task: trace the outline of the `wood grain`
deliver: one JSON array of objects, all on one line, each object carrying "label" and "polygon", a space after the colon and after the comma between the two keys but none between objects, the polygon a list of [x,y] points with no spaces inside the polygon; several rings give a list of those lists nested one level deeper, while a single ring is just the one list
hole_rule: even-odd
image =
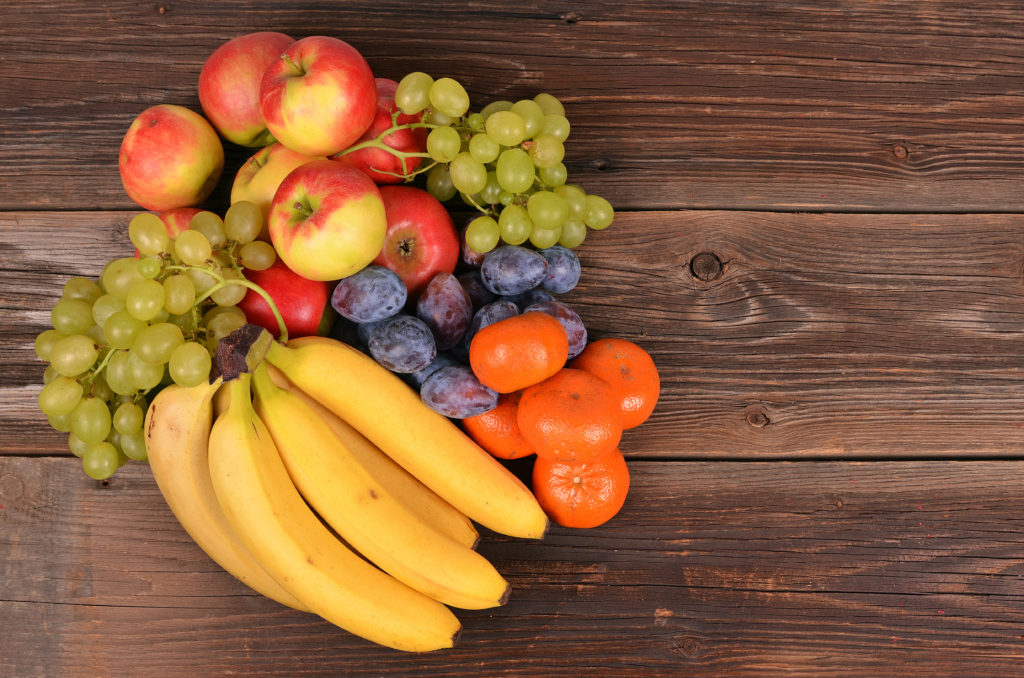
[{"label": "wood grain", "polygon": [[643,676],[837,675],[874,677],[903,666],[917,675],[1013,676],[1024,655],[1024,556],[1024,511],[1017,500],[1024,475],[1022,462],[820,463],[631,462],[633,486],[624,510],[606,526],[589,530],[555,529],[540,543],[486,536],[480,548],[514,586],[512,600],[498,610],[459,613],[466,629],[456,650],[416,657],[378,648],[315,619],[252,594],[205,557],[176,524],[145,467],[127,466],[106,487],[84,478],[74,459],[0,459],[0,548],[5,568],[0,584],[0,673],[13,676],[262,675],[317,676],[335,675],[620,676],[624,670]]},{"label": "wood grain", "polygon": [[[646,458],[966,456],[1021,456],[1024,451],[1024,223],[1019,215],[826,215],[737,212],[683,211],[621,214],[611,229],[593,234],[579,251],[584,267],[579,287],[564,298],[580,312],[592,336],[623,336],[650,350],[662,374],[661,402],[648,423],[625,434],[622,447],[629,456]],[[35,404],[42,368],[31,347],[36,334],[47,326],[49,311],[69,275],[95,276],[109,257],[130,252],[124,230],[131,213],[0,213],[0,307],[12,324],[3,341],[6,355],[0,387],[0,450],[8,454],[64,454],[64,436],[48,429]],[[705,281],[692,262],[717,260],[717,277]]]},{"label": "wood grain", "polygon": [[[254,30],[279,30],[298,38],[316,33],[345,38],[363,52],[378,75],[393,78],[421,69],[463,80],[478,106],[497,98],[519,98],[550,90],[565,100],[574,131],[566,158],[573,180],[609,198],[620,209],[702,208],[906,212],[1022,211],[1024,129],[1019,117],[1024,90],[1024,17],[1017,2],[958,3],[905,0],[828,2],[632,1],[626,13],[618,2],[478,3],[434,2],[421,8],[406,2],[194,2],[72,2],[59,3],[9,2],[0,7],[0,189],[6,209],[130,209],[116,170],[117,147],[131,120],[149,104],[176,103],[199,109],[195,83],[205,58],[226,39]],[[249,152],[233,146],[217,197],[225,198],[234,171]]]}]

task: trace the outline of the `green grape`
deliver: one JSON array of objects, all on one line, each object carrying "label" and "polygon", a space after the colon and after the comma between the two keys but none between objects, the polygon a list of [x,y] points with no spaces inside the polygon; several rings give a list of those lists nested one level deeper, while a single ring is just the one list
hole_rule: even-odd
[{"label": "green grape", "polygon": [[184,274],[174,274],[163,281],[163,289],[164,307],[171,314],[178,315],[186,313],[194,304],[196,296],[196,288],[190,277]]},{"label": "green grape", "polygon": [[145,444],[145,437],[142,431],[141,430],[130,433],[121,435],[119,441],[119,445],[125,456],[129,459],[136,461],[147,461],[148,457]]},{"label": "green grape", "polygon": [[148,321],[156,317],[163,308],[165,302],[163,285],[156,280],[144,279],[135,284],[129,289],[126,301],[126,311],[135,318],[142,321]]},{"label": "green grape", "polygon": [[112,477],[120,465],[118,451],[111,443],[104,441],[99,441],[94,444],[90,445],[82,457],[83,470],[91,479],[102,480]]},{"label": "green grape", "polygon": [[103,294],[93,303],[92,312],[93,321],[97,325],[101,327],[105,324],[106,320],[115,312],[125,309],[125,300],[109,294]]},{"label": "green grape", "polygon": [[83,386],[76,380],[65,376],[61,376],[45,385],[38,395],[38,404],[42,413],[54,417],[66,415],[72,412],[82,400],[83,394]]},{"label": "green grape", "polygon": [[470,104],[470,99],[462,85],[452,78],[445,77],[434,81],[429,90],[428,95],[432,107],[450,117],[459,118],[467,112]]},{"label": "green grape", "polygon": [[138,266],[138,270],[141,276],[145,279],[155,279],[162,271],[163,264],[159,259],[151,257],[147,257],[140,260]]},{"label": "green grape", "polygon": [[36,338],[34,344],[34,350],[37,356],[44,361],[49,361],[49,357],[53,346],[58,341],[68,335],[53,329],[48,329],[40,333]]},{"label": "green grape", "polygon": [[50,359],[51,365],[62,375],[66,377],[73,377],[85,372],[94,365],[99,354],[98,349],[92,338],[81,334],[74,334],[63,338],[56,342],[51,350]]},{"label": "green grape", "polygon": [[498,156],[501,150],[500,145],[485,133],[476,133],[470,139],[468,149],[473,158],[482,163],[489,163],[494,161]]},{"label": "green grape", "polygon": [[478,132],[483,130],[485,125],[485,118],[481,113],[475,112],[467,116],[466,125],[472,130]]},{"label": "green grape", "polygon": [[519,205],[511,204],[504,207],[499,215],[498,222],[501,238],[506,244],[519,245],[526,241],[534,227],[525,208]]},{"label": "green grape", "polygon": [[247,320],[244,312],[236,306],[218,306],[207,311],[203,318],[203,323],[212,336],[217,340],[222,338],[246,324]]},{"label": "green grape", "polygon": [[566,201],[556,194],[550,191],[537,191],[530,196],[527,202],[527,209],[531,220],[537,229],[552,230],[560,228],[568,214],[568,207]]},{"label": "green grape", "polygon": [[80,458],[83,457],[90,444],[83,441],[72,433],[68,432],[68,446],[70,450],[75,456]]},{"label": "green grape", "polygon": [[196,295],[204,293],[216,284],[217,280],[206,271],[194,268],[190,268],[184,274],[190,279],[193,284]]},{"label": "green grape", "polygon": [[143,279],[138,270],[139,259],[129,258],[119,258],[109,262],[101,277],[101,284],[106,293],[121,299],[125,299],[131,286]]},{"label": "green grape", "polygon": [[502,189],[514,194],[523,193],[533,186],[535,179],[533,162],[526,151],[518,148],[504,150],[498,157],[495,170],[497,179]]},{"label": "green grape", "polygon": [[520,116],[524,123],[525,127],[524,139],[531,139],[541,132],[543,126],[545,113],[539,105],[533,100],[519,100],[513,104],[510,110]]},{"label": "green grape", "polygon": [[210,259],[212,255],[211,243],[202,232],[192,230],[186,230],[177,236],[174,242],[174,253],[185,265],[196,266],[202,265]]},{"label": "green grape", "polygon": [[498,203],[502,190],[500,185],[497,180],[495,171],[488,171],[486,174],[486,180],[484,188],[479,193],[479,202],[490,205]]},{"label": "green grape", "polygon": [[220,216],[213,212],[204,210],[195,214],[190,220],[189,225],[189,229],[203,234],[206,238],[211,247],[219,247],[225,244],[227,240],[224,223]]},{"label": "green grape", "polygon": [[[231,283],[219,288],[212,293],[210,298],[219,306],[235,306],[243,299],[247,291],[246,287],[240,284],[235,283]],[[240,280],[241,276],[233,269],[228,269],[222,272],[222,276],[227,281]]]},{"label": "green grape", "polygon": [[138,333],[148,324],[134,317],[125,310],[116,312],[109,317],[102,328],[107,340],[108,345],[116,349],[126,349],[131,347]]},{"label": "green grape", "polygon": [[263,228],[263,216],[259,206],[252,202],[243,200],[234,203],[228,208],[223,221],[226,238],[242,245],[252,242],[258,237]]},{"label": "green grape", "polygon": [[570,134],[570,124],[567,118],[562,115],[553,115],[549,114],[544,116],[544,123],[542,127],[541,134],[547,134],[553,136],[564,143]]},{"label": "green grape", "polygon": [[441,202],[447,201],[454,197],[457,191],[452,183],[449,171],[447,165],[440,164],[436,166],[427,173],[426,184],[426,188],[431,195]]},{"label": "green grape", "polygon": [[487,117],[485,125],[486,133],[498,143],[504,146],[510,147],[519,145],[526,137],[526,124],[518,114],[510,111],[498,111]]},{"label": "green grape", "polygon": [[534,165],[539,168],[549,168],[561,162],[564,157],[565,149],[561,141],[551,135],[541,134],[534,139],[533,144],[530,148],[529,153]]},{"label": "green grape", "polygon": [[93,325],[86,331],[85,335],[92,339],[97,345],[106,345],[107,342],[101,326]]},{"label": "green grape", "polygon": [[595,230],[602,230],[611,225],[614,217],[614,210],[610,203],[604,198],[598,195],[588,194],[586,197],[586,213],[584,217],[584,221],[587,226]]},{"label": "green grape", "polygon": [[89,394],[109,402],[117,396],[109,386],[104,375],[105,371],[92,375],[90,385]]},{"label": "green grape", "polygon": [[181,329],[173,323],[164,322],[148,326],[138,333],[132,348],[132,353],[147,362],[159,365],[167,363],[173,350],[185,341]]},{"label": "green grape", "polygon": [[44,385],[48,384],[62,375],[51,365],[47,365],[44,371],[42,380]]},{"label": "green grape", "polygon": [[177,347],[171,355],[169,363],[169,370],[171,377],[176,384],[185,387],[195,386],[207,380],[212,366],[211,357],[206,348],[199,344],[192,342],[187,342]]},{"label": "green grape", "polygon": [[480,192],[486,184],[487,178],[487,171],[484,165],[475,159],[467,152],[461,152],[450,162],[449,171],[453,186],[459,191],[471,195]]},{"label": "green grape", "polygon": [[131,373],[129,361],[129,353],[125,350],[115,350],[103,371],[106,382],[113,392],[121,396],[127,396],[136,393],[136,388]]},{"label": "green grape", "polygon": [[186,335],[193,333],[198,329],[198,316],[191,313],[184,313],[186,314],[174,315],[170,315],[167,321],[172,323],[179,327],[183,332]]},{"label": "green grape", "polygon": [[585,192],[577,186],[573,185],[564,185],[553,188],[553,192],[561,197],[566,201],[568,209],[567,219],[582,222],[586,214],[587,209]]},{"label": "green grape", "polygon": [[468,225],[465,232],[465,239],[470,248],[479,253],[485,253],[494,249],[498,242],[500,234],[497,222],[491,216],[480,216],[471,221]]},{"label": "green grape", "polygon": [[111,423],[111,415],[106,402],[96,397],[86,397],[72,410],[71,433],[86,443],[97,443],[104,440],[110,431]]},{"label": "green grape", "polygon": [[137,390],[147,391],[158,386],[163,378],[165,370],[163,363],[157,364],[146,361],[133,350],[128,354],[128,370],[133,384]]},{"label": "green grape", "polygon": [[558,244],[571,249],[580,246],[585,240],[587,230],[586,226],[582,221],[572,220],[567,220],[562,224],[561,235]]},{"label": "green grape", "polygon": [[71,413],[66,413],[61,415],[47,415],[47,419],[50,426],[56,431],[64,433],[69,433],[71,429]]},{"label": "green grape", "polygon": [[451,162],[459,153],[461,146],[461,139],[459,134],[454,128],[448,127],[439,127],[430,131],[427,137],[426,144],[426,149],[432,159],[438,162],[445,163]]},{"label": "green grape", "polygon": [[84,333],[93,325],[92,310],[92,303],[79,299],[62,298],[55,305],[51,312],[51,321],[53,328],[66,335]]},{"label": "green grape", "polygon": [[64,284],[62,296],[65,298],[80,299],[91,304],[103,293],[99,285],[94,281],[84,277],[73,277]]},{"label": "green grape", "polygon": [[479,112],[485,119],[485,120],[493,114],[500,111],[507,111],[511,109],[513,102],[505,100],[497,100],[488,104]]},{"label": "green grape", "polygon": [[567,179],[567,169],[563,163],[559,162],[552,166],[539,169],[538,174],[542,182],[547,186],[552,188],[564,185]]},{"label": "green grape", "polygon": [[498,202],[504,206],[507,206],[513,203],[515,199],[515,195],[507,191],[503,190],[499,193]]},{"label": "green grape", "polygon": [[404,76],[399,82],[395,92],[394,99],[395,103],[403,113],[412,115],[420,112],[430,105],[430,91],[434,82],[431,76],[422,72],[413,72]]},{"label": "green grape", "polygon": [[451,117],[436,109],[431,109],[427,110],[422,119],[424,123],[441,126],[452,126],[457,120],[457,118]]},{"label": "green grape", "polygon": [[553,229],[540,229],[535,227],[531,233],[529,239],[532,244],[538,249],[546,249],[558,243],[562,231],[561,227]]},{"label": "green grape", "polygon": [[275,262],[277,257],[275,248],[269,243],[259,240],[254,240],[243,245],[239,251],[239,256],[242,266],[249,270],[258,271],[269,269]]},{"label": "green grape", "polygon": [[133,402],[124,402],[119,405],[112,416],[112,424],[116,431],[123,434],[129,434],[140,430],[143,424],[145,413],[141,407]]},{"label": "green grape", "polygon": [[140,213],[131,219],[128,230],[130,240],[143,256],[155,256],[162,252],[169,251],[170,241],[165,224],[155,213]]},{"label": "green grape", "polygon": [[548,93],[539,93],[532,99],[539,105],[546,115],[555,115],[564,116],[565,112],[562,103],[555,97]]}]

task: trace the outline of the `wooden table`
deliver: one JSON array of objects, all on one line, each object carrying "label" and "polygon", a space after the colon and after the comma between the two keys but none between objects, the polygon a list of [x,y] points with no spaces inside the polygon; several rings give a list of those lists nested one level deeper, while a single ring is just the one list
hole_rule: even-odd
[{"label": "wooden table", "polygon": [[[7,677],[275,675],[664,676],[1024,676],[1024,17],[1020,2],[831,1],[827,2],[448,2],[12,1],[0,5],[0,303],[3,309],[0,386],[0,675]],[[476,105],[549,91],[563,99],[573,126],[567,157],[571,180],[610,199],[619,211],[614,226],[585,242],[583,280],[569,297],[595,336],[626,336],[650,350],[661,370],[664,392],[652,420],[623,439],[633,484],[624,510],[605,527],[588,530],[555,529],[539,544],[486,534],[480,548],[514,585],[512,599],[499,610],[459,613],[466,628],[457,649],[421,657],[385,650],[251,593],[205,557],[177,525],[143,464],[126,466],[109,482],[90,481],[35,407],[43,368],[31,348],[68,276],[95,276],[106,259],[129,251],[126,222],[140,210],[123,194],[116,165],[117,146],[130,121],[149,104],[176,103],[198,109],[196,79],[206,55],[230,37],[257,30],[339,36],[359,48],[380,77],[422,70],[463,81]],[[223,211],[233,171],[249,153],[230,146],[226,173],[208,206]]]}]

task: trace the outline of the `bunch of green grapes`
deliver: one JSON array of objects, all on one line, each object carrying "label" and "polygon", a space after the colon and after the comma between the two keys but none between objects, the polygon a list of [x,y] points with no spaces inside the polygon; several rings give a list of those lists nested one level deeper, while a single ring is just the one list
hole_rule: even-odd
[{"label": "bunch of green grapes", "polygon": [[52,328],[41,332],[34,343],[37,356],[48,363],[37,403],[54,429],[68,434],[69,449],[82,460],[85,473],[96,480],[110,477],[126,460],[147,460],[143,428],[146,407],[157,390],[171,383],[193,387],[209,378],[217,341],[247,322],[244,313],[236,306],[248,289],[241,267],[260,270],[270,267],[277,257],[272,244],[256,240],[263,222],[259,208],[251,202],[238,202],[222,218],[209,210],[195,214],[187,230],[172,238],[160,218],[152,213],[138,214],[129,223],[129,236],[139,255],[109,260],[97,280],[77,276],[66,283],[61,297],[51,311]]},{"label": "bunch of green grapes", "polygon": [[404,114],[423,114],[423,122],[430,128],[425,149],[434,164],[427,174],[426,189],[443,202],[457,195],[483,213],[467,225],[466,242],[477,252],[486,253],[502,242],[518,246],[528,241],[540,250],[558,244],[571,248],[581,245],[589,229],[602,230],[611,224],[615,213],[607,200],[567,182],[567,171],[563,161],[570,125],[560,100],[545,92],[531,99],[495,101],[471,113],[469,97],[461,84],[450,78],[435,79],[426,73],[414,72],[402,78],[395,93],[395,103]]}]

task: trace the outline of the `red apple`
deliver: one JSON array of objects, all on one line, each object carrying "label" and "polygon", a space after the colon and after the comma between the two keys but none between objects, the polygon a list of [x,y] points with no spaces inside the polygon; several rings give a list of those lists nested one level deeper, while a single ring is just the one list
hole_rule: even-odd
[{"label": "red apple", "polygon": [[427,191],[411,186],[382,186],[380,190],[387,218],[387,230],[383,247],[373,262],[391,269],[405,281],[410,297],[415,299],[437,272],[453,273],[460,256],[460,246],[457,233],[450,215],[443,205]]},{"label": "red apple", "polygon": [[[386,150],[371,147],[349,152],[344,151],[331,157],[363,170],[377,185],[396,184],[404,181],[403,175],[407,175],[419,167],[422,161],[420,157],[406,158],[403,167],[403,160]],[[392,113],[398,113],[398,109],[394,101],[394,96],[398,83],[392,79],[376,78],[378,102],[376,115],[369,128],[354,145],[367,141],[374,140],[393,125]],[[381,140],[384,144],[400,152],[425,152],[428,128],[415,128],[393,132]],[[423,114],[410,115],[400,113],[395,121],[398,125],[419,122]]]},{"label": "red apple", "polygon": [[161,212],[158,216],[163,222],[170,238],[174,239],[181,233],[188,229],[192,218],[202,210],[198,208],[190,207],[181,207]]},{"label": "red apple", "polygon": [[370,66],[356,49],[342,40],[325,36],[312,36],[293,43],[265,72],[260,86],[260,110],[270,132],[280,142],[300,153],[311,156],[328,155],[341,151],[360,138],[374,119],[377,105],[376,87]]},{"label": "red apple", "polygon": [[[262,271],[245,270],[245,277],[263,289],[270,295],[281,314],[290,338],[313,335],[327,335],[335,316],[329,302],[333,286],[329,282],[311,280],[298,275],[279,259],[269,268]],[[248,322],[265,328],[275,336],[279,337],[279,325],[270,308],[262,296],[249,289],[238,306],[245,314]]]},{"label": "red apple", "polygon": [[384,245],[387,219],[380,190],[363,172],[333,160],[324,159],[305,163],[285,176],[272,201],[269,216],[269,229],[272,243],[287,266],[300,275],[315,280],[338,280],[359,271],[371,262]]},{"label": "red apple", "polygon": [[316,159],[325,159],[324,156],[315,157],[303,155],[279,143],[275,143],[258,151],[243,164],[236,174],[232,187],[230,198],[231,204],[244,200],[250,201],[259,206],[264,218],[264,226],[258,239],[270,241],[267,219],[273,197],[284,178],[294,169],[301,165]]},{"label": "red apple", "polygon": [[146,109],[132,122],[122,141],[119,154],[119,170],[123,185],[129,197],[145,209],[158,212],[178,207],[198,205],[210,195],[222,173],[224,165],[224,150],[218,134],[204,117],[185,107],[169,104],[160,104]]},{"label": "red apple", "polygon": [[267,146],[275,141],[267,128],[259,109],[259,90],[264,72],[294,42],[293,38],[279,32],[256,32],[230,39],[209,55],[200,72],[198,84],[199,101],[206,116],[221,135],[230,142],[247,147]]}]

